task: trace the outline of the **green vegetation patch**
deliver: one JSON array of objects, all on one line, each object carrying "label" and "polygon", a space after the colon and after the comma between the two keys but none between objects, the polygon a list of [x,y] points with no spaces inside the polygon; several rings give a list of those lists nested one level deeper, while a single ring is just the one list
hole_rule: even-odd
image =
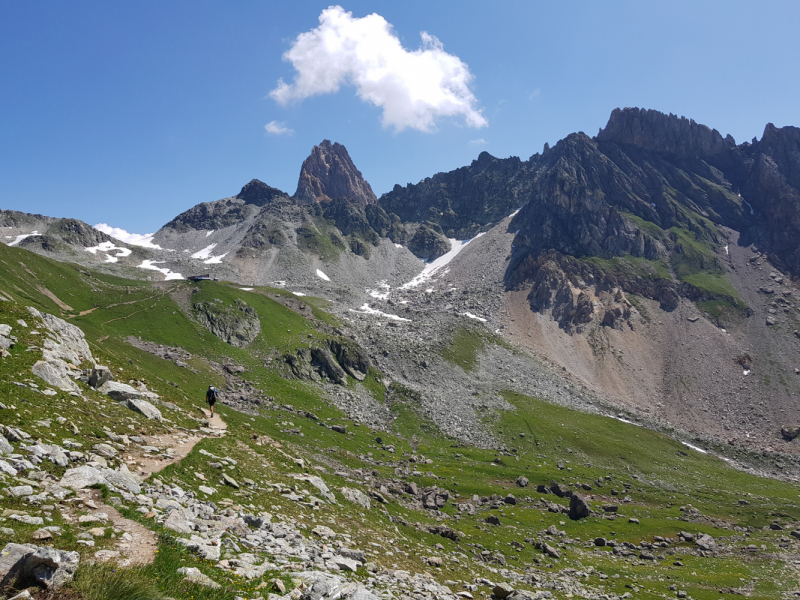
[{"label": "green vegetation patch", "polygon": [[454,334],[449,344],[441,350],[441,356],[446,360],[461,367],[463,370],[468,372],[473,370],[477,364],[478,356],[481,351],[485,348],[487,342],[484,333],[474,329],[462,328],[458,328]]}]

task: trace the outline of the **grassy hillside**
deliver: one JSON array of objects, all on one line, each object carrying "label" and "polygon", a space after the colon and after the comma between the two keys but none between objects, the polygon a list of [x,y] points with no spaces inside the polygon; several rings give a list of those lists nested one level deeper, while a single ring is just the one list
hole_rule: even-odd
[{"label": "grassy hillside", "polygon": [[[716,457],[695,451],[663,435],[612,418],[585,414],[509,392],[503,394],[516,410],[486,415],[485,425],[493,429],[503,451],[467,447],[445,436],[416,412],[415,390],[383,386],[385,375],[372,369],[363,383],[348,377],[349,388],[362,388],[390,409],[395,418],[389,431],[376,431],[351,419],[327,401],[323,385],[289,378],[280,356],[302,347],[314,347],[337,335],[321,301],[290,299],[266,287],[247,292],[224,282],[150,284],[101,276],[0,244],[0,323],[11,324],[19,341],[0,362],[1,421],[49,444],[72,440],[88,450],[122,432],[130,436],[202,436],[189,455],[147,480],[188,490],[226,510],[271,515],[272,520],[290,522],[309,539],[318,524],[332,528],[347,547],[364,550],[375,570],[360,568],[346,577],[367,584],[379,596],[387,588],[402,596],[390,581],[397,570],[428,574],[455,593],[469,589],[476,598],[492,593],[485,581],[512,583],[518,589],[550,591],[554,598],[601,597],[665,598],[683,589],[691,598],[710,599],[739,590],[754,598],[774,598],[797,587],[793,559],[800,547],[790,534],[800,519],[799,486],[744,474]],[[0,529],[0,543],[27,542],[80,551],[83,559],[71,592],[86,598],[112,598],[118,578],[138,589],[152,588],[148,597],[197,598],[250,598],[278,591],[278,579],[291,590],[293,558],[251,581],[235,577],[223,562],[202,560],[175,542],[182,534],[165,530],[154,511],[138,511],[137,503],[118,499],[120,514],[157,532],[159,552],[151,565],[116,570],[88,563],[98,550],[112,548],[119,535],[109,526],[91,548],[79,542],[90,527],[64,518],[68,502],[35,506],[12,496],[6,488],[20,483],[3,475],[0,503],[12,534]],[[164,423],[150,421],[81,383],[80,395],[40,393],[48,386],[29,371],[40,355],[41,335],[15,324],[19,318],[32,322],[27,305],[59,316],[83,329],[97,362],[112,368],[116,381],[140,381],[159,394]],[[232,303],[238,297],[258,312],[262,333],[248,348],[233,348],[214,336],[193,318],[194,302]],[[225,405],[226,390],[217,408],[229,427],[224,437],[205,435],[201,406],[205,388],[212,383],[225,390],[232,380],[217,366],[231,363],[244,367],[236,382],[248,382],[274,399],[243,414]],[[446,358],[468,371],[492,339],[464,329],[443,352]],[[594,514],[576,522],[553,510],[570,500],[536,491],[554,481],[585,497]],[[63,530],[51,542],[34,541],[35,526],[8,520],[9,510],[41,515]],[[188,351],[192,356],[185,367],[132,346],[128,336]],[[439,510],[425,509],[408,488],[410,484],[449,492],[449,498]],[[224,587],[215,591],[183,582],[175,569],[195,566]],[[700,552],[693,542],[677,540],[681,531],[714,536],[718,552]],[[335,496],[335,503],[327,502],[310,482],[294,479],[299,475],[320,475]],[[355,488],[373,496],[369,511],[347,500],[340,488]],[[141,451],[131,444],[109,463],[142,460]],[[458,541],[429,532],[439,524],[460,532]],[[44,460],[39,467],[59,479],[66,468]],[[535,546],[543,541],[557,550],[561,558],[552,558]],[[219,483],[223,472],[240,484],[239,489]],[[239,553],[225,545],[221,559],[236,559]],[[219,467],[202,451],[228,459]],[[599,537],[616,542],[616,547],[594,545]],[[201,484],[216,488],[211,496],[198,490]],[[515,484],[520,475],[530,480],[525,488]]]}]

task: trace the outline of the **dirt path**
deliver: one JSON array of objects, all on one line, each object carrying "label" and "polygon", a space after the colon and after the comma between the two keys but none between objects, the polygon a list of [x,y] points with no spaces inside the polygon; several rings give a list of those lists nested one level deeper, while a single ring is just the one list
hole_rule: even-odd
[{"label": "dirt path", "polygon": [[[113,507],[103,502],[100,491],[87,489],[79,492],[84,500],[84,506],[108,515],[108,524],[123,532],[119,537],[112,551],[99,551],[94,558],[99,561],[109,560],[116,561],[122,567],[151,564],[155,558],[157,550],[157,534],[140,523],[126,518]],[[126,452],[123,456],[123,460],[128,466],[130,471],[143,481],[172,464],[178,463],[189,454],[198,442],[208,436],[202,435],[187,435],[180,433],[169,433],[156,436],[148,436],[146,440],[148,445],[166,449],[161,453],[154,455],[142,451]],[[214,437],[223,435],[228,426],[217,413],[210,419],[210,411],[203,409]]]}]

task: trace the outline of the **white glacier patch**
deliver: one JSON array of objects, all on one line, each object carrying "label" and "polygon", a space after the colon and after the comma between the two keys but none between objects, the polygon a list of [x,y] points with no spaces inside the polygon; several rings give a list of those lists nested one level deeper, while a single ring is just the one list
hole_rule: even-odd
[{"label": "white glacier patch", "polygon": [[330,278],[323,272],[319,269],[316,269],[316,275],[322,279],[326,281],[330,281]]}]

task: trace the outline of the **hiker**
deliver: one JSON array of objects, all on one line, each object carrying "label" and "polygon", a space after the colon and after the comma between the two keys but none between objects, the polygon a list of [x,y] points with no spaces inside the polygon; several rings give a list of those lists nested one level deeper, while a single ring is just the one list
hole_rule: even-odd
[{"label": "hiker", "polygon": [[214,406],[217,399],[217,392],[216,388],[212,385],[210,385],[207,391],[206,396],[206,401],[210,407],[211,418],[214,414]]}]

